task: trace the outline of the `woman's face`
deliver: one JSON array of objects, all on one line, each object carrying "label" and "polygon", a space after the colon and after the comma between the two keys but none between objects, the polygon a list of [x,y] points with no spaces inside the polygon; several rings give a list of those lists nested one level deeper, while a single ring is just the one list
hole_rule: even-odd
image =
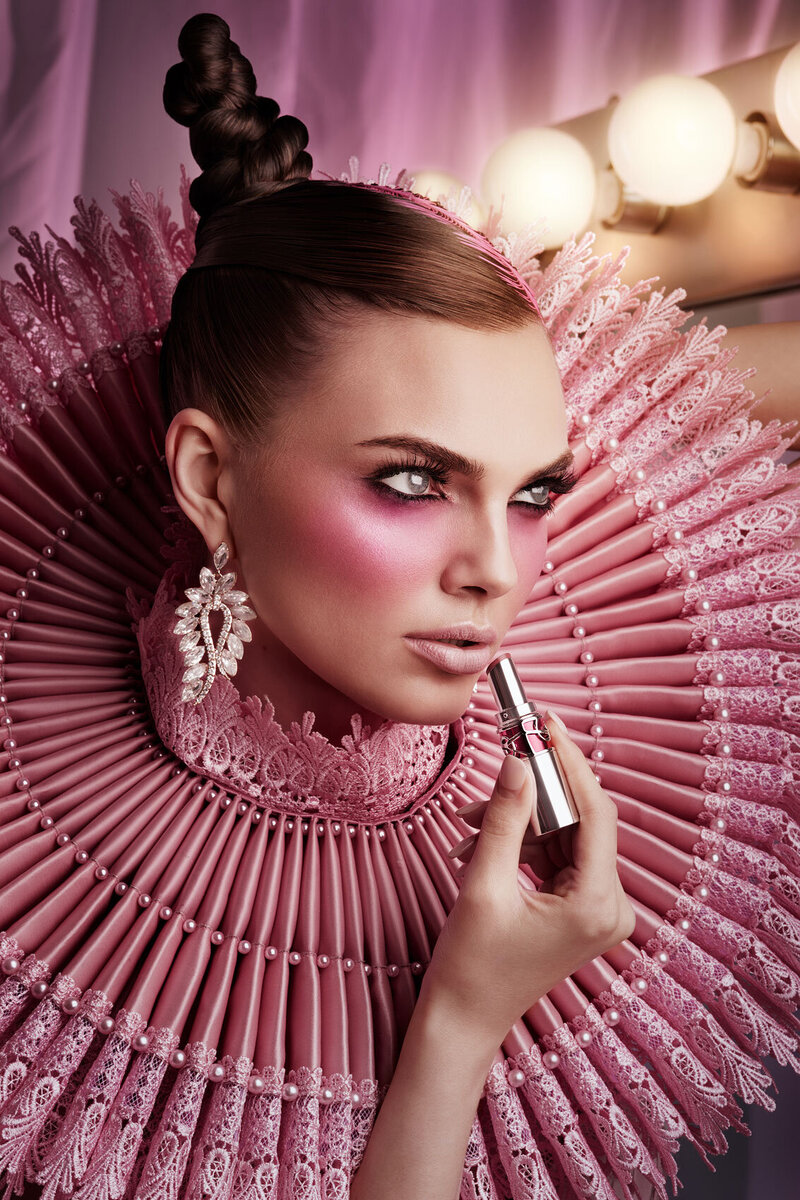
[{"label": "woman's face", "polygon": [[[313,708],[323,731],[326,696],[332,714],[345,708],[402,722],[443,724],[464,713],[474,686],[530,592],[545,557],[548,493],[569,465],[563,395],[555,362],[544,331],[537,325],[506,331],[475,331],[436,319],[368,313],[340,344],[319,383],[278,424],[267,447],[245,468],[231,463],[219,480],[235,548],[239,585],[246,588],[257,615],[236,682],[243,696],[257,691],[286,700],[295,680],[300,691],[295,713],[283,702],[284,718]],[[464,651],[445,650],[446,662],[431,661],[438,651],[411,639],[466,622],[490,635],[477,667]],[[446,471],[435,454],[457,458]]]}]

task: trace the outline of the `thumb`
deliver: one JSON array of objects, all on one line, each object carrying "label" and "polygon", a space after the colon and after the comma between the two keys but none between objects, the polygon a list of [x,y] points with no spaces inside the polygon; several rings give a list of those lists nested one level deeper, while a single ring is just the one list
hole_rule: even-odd
[{"label": "thumb", "polygon": [[471,862],[472,876],[491,875],[494,883],[502,876],[516,881],[523,838],[529,825],[534,799],[535,785],[533,775],[524,760],[508,754],[504,759],[492,794],[485,810]]}]

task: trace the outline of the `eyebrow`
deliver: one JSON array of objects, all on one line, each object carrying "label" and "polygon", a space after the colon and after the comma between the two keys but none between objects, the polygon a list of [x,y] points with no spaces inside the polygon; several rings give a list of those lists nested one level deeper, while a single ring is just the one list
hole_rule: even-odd
[{"label": "eyebrow", "polygon": [[[442,470],[458,473],[477,482],[485,476],[485,467],[476,460],[463,455],[428,439],[406,435],[388,435],[355,443],[359,446],[382,446],[416,452],[433,459]],[[551,462],[533,470],[525,482],[541,479],[547,479],[573,482],[570,478],[574,464],[574,455],[568,447],[564,452]]]}]

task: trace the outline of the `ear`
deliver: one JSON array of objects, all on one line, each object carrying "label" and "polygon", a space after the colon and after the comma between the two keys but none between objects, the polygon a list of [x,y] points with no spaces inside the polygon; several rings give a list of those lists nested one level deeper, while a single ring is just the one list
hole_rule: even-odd
[{"label": "ear", "polygon": [[231,558],[237,557],[224,495],[223,476],[232,459],[233,447],[230,437],[215,419],[200,409],[184,407],[172,419],[166,435],[165,454],[176,502],[203,537],[211,554],[223,540],[228,543]]}]

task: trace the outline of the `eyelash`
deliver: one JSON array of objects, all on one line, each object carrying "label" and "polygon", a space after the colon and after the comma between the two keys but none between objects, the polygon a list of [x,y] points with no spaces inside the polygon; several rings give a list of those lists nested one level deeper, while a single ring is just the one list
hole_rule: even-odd
[{"label": "eyelash", "polygon": [[[368,478],[375,488],[382,495],[388,494],[402,504],[439,499],[434,495],[411,496],[378,481],[384,478],[409,471],[416,471],[427,475],[438,483],[443,484],[447,483],[448,475],[437,464],[427,460],[421,462],[416,458],[399,461],[387,461],[380,465]],[[511,501],[516,507],[532,511],[531,515],[537,518],[549,514],[553,508],[553,496],[549,496],[544,504],[520,501]],[[518,490],[524,491],[549,485],[551,489],[559,492],[568,491],[574,481],[571,476],[557,479],[544,479],[538,484],[532,483]]]}]

